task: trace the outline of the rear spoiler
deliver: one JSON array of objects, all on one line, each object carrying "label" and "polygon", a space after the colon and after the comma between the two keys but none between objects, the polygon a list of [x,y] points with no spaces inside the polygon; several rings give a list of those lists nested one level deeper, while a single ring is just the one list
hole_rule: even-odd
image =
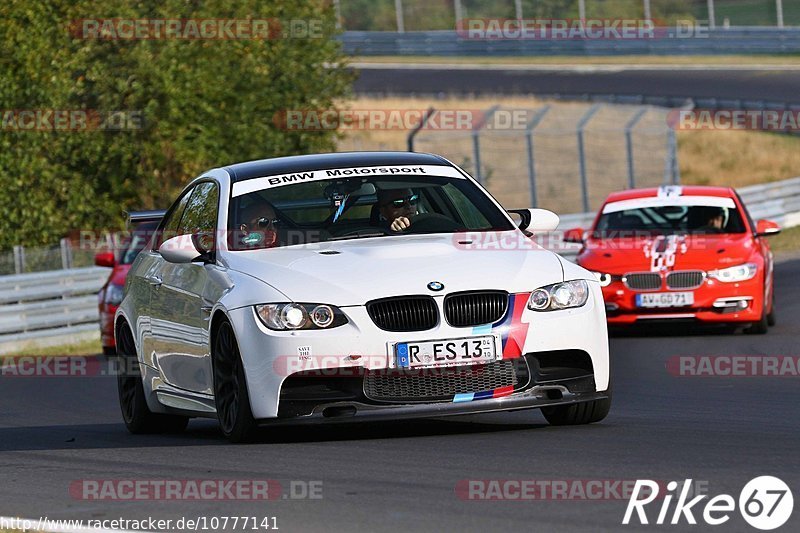
[{"label": "rear spoiler", "polygon": [[136,211],[128,213],[128,224],[147,222],[157,222],[161,220],[166,212],[166,210],[148,210],[146,211]]}]

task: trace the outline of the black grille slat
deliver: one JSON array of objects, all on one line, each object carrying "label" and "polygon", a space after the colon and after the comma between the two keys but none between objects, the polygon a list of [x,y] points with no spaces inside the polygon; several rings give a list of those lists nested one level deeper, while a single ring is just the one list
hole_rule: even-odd
[{"label": "black grille slat", "polygon": [[367,310],[374,323],[382,330],[395,332],[423,331],[434,328],[438,321],[438,311],[435,301],[430,296],[409,296],[405,297],[390,298],[374,301],[367,304]]},{"label": "black grille slat", "polygon": [[524,359],[498,361],[484,365],[480,365],[412,370],[400,369],[367,371],[364,377],[363,390],[366,397],[372,400],[394,402],[435,401],[450,401],[455,394],[487,391],[512,386],[516,390],[527,385],[529,380],[529,372]]},{"label": "black grille slat", "polygon": [[704,272],[699,270],[693,271],[674,271],[669,273],[666,279],[668,289],[692,289],[700,287],[703,283],[705,276]]},{"label": "black grille slat", "polygon": [[445,318],[452,327],[471,327],[495,323],[502,319],[506,312],[508,304],[508,294],[501,291],[482,291],[478,292],[472,292],[456,293],[449,295],[445,298],[444,305]]},{"label": "black grille slat", "polygon": [[624,275],[623,278],[627,287],[634,290],[656,290],[661,288],[662,284],[662,279],[659,273],[646,273],[629,273]]}]

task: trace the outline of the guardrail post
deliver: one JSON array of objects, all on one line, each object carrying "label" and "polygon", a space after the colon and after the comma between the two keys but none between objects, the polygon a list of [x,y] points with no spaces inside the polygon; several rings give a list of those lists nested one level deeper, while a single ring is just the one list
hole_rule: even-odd
[{"label": "guardrail post", "polygon": [[437,111],[432,106],[428,108],[419,125],[416,126],[409,134],[407,138],[407,148],[409,152],[414,152],[414,141],[416,136],[420,130],[424,128],[431,116]]},{"label": "guardrail post", "polygon": [[594,104],[580,119],[577,126],[577,138],[578,146],[579,166],[581,182],[583,212],[590,212],[588,190],[588,185],[586,164],[585,160],[584,133],[585,127],[589,121],[602,106],[602,104]]},{"label": "guardrail post", "polygon": [[72,268],[73,261],[72,254],[71,243],[68,238],[62,238],[60,241],[60,246],[62,266],[63,269],[68,269]]},{"label": "guardrail post", "polygon": [[25,272],[26,265],[25,258],[24,248],[21,244],[13,246],[13,251],[15,271],[16,274],[21,274]]},{"label": "guardrail post", "polygon": [[526,127],[526,141],[528,165],[528,171],[530,186],[531,207],[538,207],[538,201],[534,153],[533,134],[535,129],[550,109],[550,104],[547,104],[541,109],[537,111],[529,122]]},{"label": "guardrail post", "polygon": [[641,119],[648,111],[648,107],[641,107],[634,115],[625,126],[625,136],[627,157],[628,169],[628,188],[632,189],[635,188],[635,176],[633,150],[632,131]]}]

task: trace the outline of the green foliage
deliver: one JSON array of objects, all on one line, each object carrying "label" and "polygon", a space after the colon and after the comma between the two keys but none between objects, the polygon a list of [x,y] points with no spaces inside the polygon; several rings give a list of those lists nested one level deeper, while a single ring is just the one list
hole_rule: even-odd
[{"label": "green foliage", "polygon": [[[141,113],[142,128],[120,131],[17,131],[0,128],[0,250],[15,244],[35,245],[53,243],[71,229],[120,228],[126,210],[165,207],[188,180],[209,168],[243,160],[334,149],[335,133],[287,131],[278,127],[273,119],[285,109],[328,109],[349,94],[352,76],[346,69],[339,45],[333,38],[333,10],[325,0],[203,0],[2,0],[0,12],[0,111],[37,109],[123,111]],[[70,22],[98,18],[137,19],[265,19],[321,21],[323,36],[265,39],[209,40],[156,39],[152,40],[80,39],[70,32]]]}]

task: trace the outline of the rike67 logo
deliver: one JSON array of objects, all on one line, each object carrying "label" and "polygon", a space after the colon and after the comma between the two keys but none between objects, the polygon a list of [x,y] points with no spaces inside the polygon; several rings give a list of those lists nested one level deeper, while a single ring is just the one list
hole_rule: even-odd
[{"label": "rike67 logo", "polygon": [[[668,482],[665,494],[659,494],[660,485],[654,480],[637,480],[626,509],[622,524],[627,525],[636,520],[643,525],[651,524],[652,516],[648,517],[645,507],[660,498],[661,506],[654,524],[661,525],[668,523],[674,525],[684,522],[694,525],[698,523],[694,513],[700,514],[706,524],[715,526],[724,524],[730,520],[732,514],[737,508],[737,503],[733,496],[725,494],[715,496],[702,503],[709,496],[705,494],[689,498],[693,480],[687,478],[682,486],[676,481]],[[738,510],[747,523],[760,530],[773,530],[785,524],[791,516],[793,509],[793,495],[788,485],[778,478],[770,476],[760,476],[749,481],[740,492],[738,499]],[[671,510],[672,502],[677,497],[675,507]]]}]

